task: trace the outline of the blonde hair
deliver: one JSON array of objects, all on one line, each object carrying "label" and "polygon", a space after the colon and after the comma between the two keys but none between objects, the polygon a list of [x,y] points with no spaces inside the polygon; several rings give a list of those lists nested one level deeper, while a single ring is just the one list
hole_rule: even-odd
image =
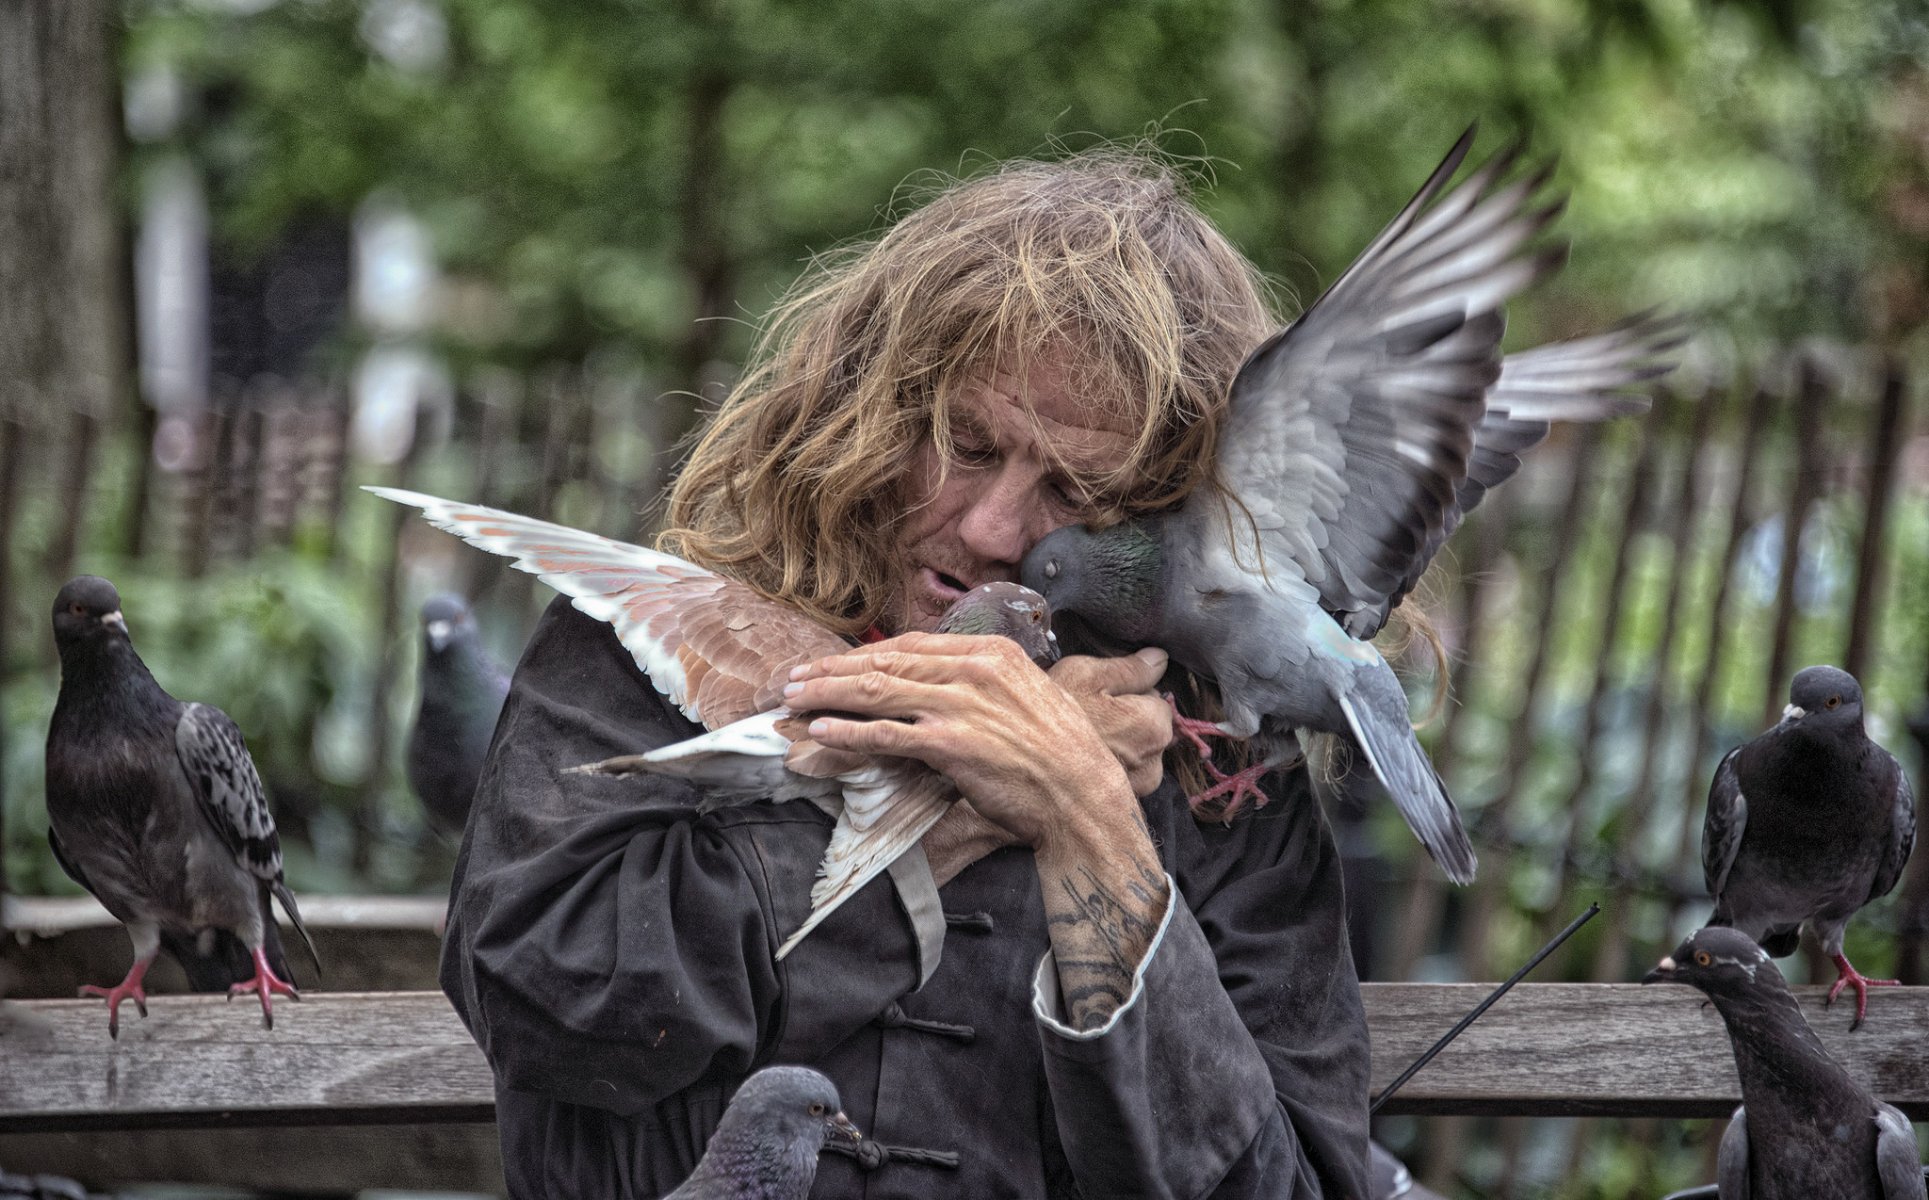
[{"label": "blonde hair", "polygon": [[898,539],[921,450],[931,441],[950,459],[948,405],[959,389],[990,368],[1022,375],[1027,362],[1050,354],[1094,407],[1123,417],[1137,431],[1129,458],[1106,478],[1076,480],[1094,495],[1109,497],[1095,524],[1169,507],[1206,482],[1232,379],[1247,352],[1278,325],[1257,272],[1195,206],[1180,172],[1148,151],[1109,148],[1053,162],[1017,161],[947,188],[875,240],[818,259],[767,318],[748,370],[714,416],[669,494],[663,548],[734,576],[844,632],[856,633],[881,620],[896,599]]}]

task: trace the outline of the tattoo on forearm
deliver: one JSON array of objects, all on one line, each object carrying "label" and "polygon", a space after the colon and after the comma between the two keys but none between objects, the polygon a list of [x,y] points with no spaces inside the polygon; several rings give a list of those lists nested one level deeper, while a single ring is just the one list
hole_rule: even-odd
[{"label": "tattoo on forearm", "polygon": [[1082,1031],[1102,1026],[1129,998],[1133,977],[1156,931],[1165,905],[1166,877],[1153,865],[1134,860],[1121,880],[1104,880],[1087,865],[1059,877],[1056,897],[1048,887],[1049,920],[1063,999],[1070,1025]]}]

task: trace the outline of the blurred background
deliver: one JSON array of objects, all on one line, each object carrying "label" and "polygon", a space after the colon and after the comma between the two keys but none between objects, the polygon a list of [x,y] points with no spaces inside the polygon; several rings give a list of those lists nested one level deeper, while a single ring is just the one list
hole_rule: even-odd
[{"label": "blurred background", "polygon": [[[1474,829],[1486,870],[1473,890],[1448,893],[1384,805],[1343,817],[1363,974],[1375,979],[1499,979],[1591,899],[1609,908],[1535,978],[1631,980],[1707,913],[1698,862],[1701,803],[1718,754],[1763,727],[1800,665],[1835,661],[1864,679],[1872,733],[1916,768],[1929,723],[1929,8],[1788,0],[1193,0],[815,0],[5,0],[0,16],[0,882],[17,918],[35,898],[78,894],[48,854],[40,759],[58,678],[46,611],[61,580],[85,570],[116,581],[138,649],[167,689],[226,708],[244,730],[275,804],[291,885],[303,896],[439,896],[456,842],[426,818],[402,767],[421,661],[416,605],[439,590],[471,596],[487,648],[511,664],[548,592],[355,488],[398,483],[640,540],[682,438],[734,377],[759,317],[813,254],[877,231],[945,178],[1002,158],[1143,137],[1196,171],[1202,205],[1275,281],[1287,314],[1329,282],[1476,118],[1482,154],[1518,138],[1558,161],[1571,266],[1511,311],[1510,345],[1585,332],[1649,305],[1694,315],[1700,331],[1650,421],[1561,433],[1458,534],[1424,599],[1452,650],[1452,702],[1423,732]],[[1390,1119],[1378,1132],[1448,1195],[1644,1196],[1709,1178],[1718,1123]],[[1865,971],[1923,982],[1929,853],[1901,891],[1852,926],[1849,951]],[[433,941],[414,956],[330,986],[432,986]],[[14,974],[14,994],[72,994],[45,953]],[[99,975],[125,968],[125,937],[104,927]],[[1417,712],[1433,669],[1410,655]]]}]

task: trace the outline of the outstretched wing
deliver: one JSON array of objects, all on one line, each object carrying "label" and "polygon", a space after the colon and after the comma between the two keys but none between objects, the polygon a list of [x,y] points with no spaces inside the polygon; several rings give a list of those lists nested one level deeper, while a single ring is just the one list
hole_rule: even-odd
[{"label": "outstretched wing", "polygon": [[1916,834],[1917,818],[1913,793],[1905,772],[1891,755],[1889,760],[1895,779],[1892,819],[1882,858],[1868,896],[1871,902],[1888,894],[1898,883],[1911,854]]},{"label": "outstretched wing", "polygon": [[1594,336],[1545,345],[1503,358],[1498,380],[1486,394],[1486,410],[1474,432],[1472,455],[1439,531],[1431,534],[1409,567],[1400,587],[1382,604],[1351,613],[1344,625],[1353,636],[1370,640],[1419,581],[1445,542],[1491,489],[1510,479],[1521,467],[1520,455],[1546,438],[1553,422],[1594,422],[1646,411],[1652,399],[1637,388],[1673,369],[1675,362],[1667,356],[1687,337],[1686,323],[1648,314]]},{"label": "outstretched wing", "polygon": [[1745,832],[1748,808],[1739,780],[1739,747],[1729,752],[1720,762],[1711,785],[1704,822],[1702,853],[1704,880],[1710,895],[1719,902]]},{"label": "outstretched wing", "polygon": [[368,487],[375,495],[420,508],[430,522],[479,548],[512,559],[513,565],[568,596],[578,610],[609,623],[654,686],[692,720],[714,730],[778,704],[791,666],[850,648],[844,640],[794,609],[764,597],[751,588],[669,554],[512,513],[389,488]]},{"label": "outstretched wing", "polygon": [[282,861],[275,825],[266,800],[263,786],[237,726],[224,712],[207,704],[187,703],[176,726],[176,753],[201,809],[218,834],[234,853],[237,861],[258,878],[271,884],[282,879]]},{"label": "outstretched wing", "polygon": [[1472,144],[1470,129],[1409,204],[1311,308],[1252,354],[1233,384],[1231,414],[1219,444],[1221,480],[1252,516],[1268,556],[1289,558],[1319,591],[1323,607],[1339,616],[1381,608],[1400,588],[1454,511],[1486,408],[1485,394],[1501,373],[1502,302],[1559,265],[1563,248],[1533,244],[1560,208],[1535,199],[1546,173],[1502,185],[1513,156],[1498,156],[1449,193],[1445,188]]}]

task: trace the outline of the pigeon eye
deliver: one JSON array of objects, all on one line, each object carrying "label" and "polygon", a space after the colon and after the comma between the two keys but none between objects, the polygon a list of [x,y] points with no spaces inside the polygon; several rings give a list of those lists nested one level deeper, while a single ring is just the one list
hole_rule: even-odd
[{"label": "pigeon eye", "polygon": [[808,1109],[809,1114],[815,1117],[821,1117],[826,1115],[827,1110],[826,1105],[820,1102],[813,1102]]},{"label": "pigeon eye", "polygon": [[1043,569],[1043,574],[1046,579],[1053,579],[1057,578],[1060,569],[1058,560],[1050,560],[1045,565]]},{"label": "pigeon eye", "polygon": [[81,603],[75,602],[70,605],[70,612],[76,615],[84,615],[85,609]]},{"label": "pigeon eye", "polygon": [[1695,956],[1695,960],[1698,965],[1703,967],[1707,967],[1711,965],[1712,959],[1710,954],[1706,950],[1696,952]]},{"label": "pigeon eye", "polygon": [[1839,707],[1841,703],[1841,696],[1831,696],[1825,701],[1825,709],[1833,710]]}]

